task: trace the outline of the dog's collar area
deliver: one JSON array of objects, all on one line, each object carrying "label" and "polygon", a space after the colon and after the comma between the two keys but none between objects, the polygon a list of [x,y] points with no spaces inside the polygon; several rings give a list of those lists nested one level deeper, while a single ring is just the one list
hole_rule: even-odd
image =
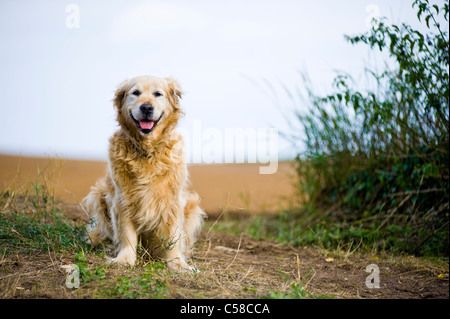
[{"label": "dog's collar area", "polygon": [[[149,134],[155,127],[161,119],[163,115],[163,112],[161,115],[156,121],[144,120],[146,121],[139,121],[134,118],[131,112],[130,111],[130,115],[133,120],[138,128],[140,132],[141,132],[144,134]],[[141,125],[145,123],[145,127],[141,127],[144,125]]]}]

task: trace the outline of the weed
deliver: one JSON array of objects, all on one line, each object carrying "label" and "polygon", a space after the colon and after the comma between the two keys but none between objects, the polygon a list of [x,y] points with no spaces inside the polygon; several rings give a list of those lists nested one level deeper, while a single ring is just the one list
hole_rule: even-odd
[{"label": "weed", "polygon": [[50,218],[42,219],[36,216],[15,212],[4,213],[0,214],[0,237],[2,240],[2,245],[14,249],[7,249],[5,253],[16,253],[17,251],[26,252],[33,252],[39,250],[47,251],[50,250],[54,251],[77,250],[81,247],[88,248],[84,242],[84,225],[75,225],[68,219],[58,214],[58,210],[51,212]]},{"label": "weed", "polygon": [[288,289],[281,291],[273,289],[269,289],[270,291],[269,295],[263,297],[263,299],[330,299],[335,298],[331,295],[326,294],[320,295],[314,295],[307,290],[307,288],[309,281],[304,285],[302,281],[313,279],[311,275],[313,270],[310,266],[306,274],[303,278],[297,278],[297,282],[289,283],[290,281],[287,275],[279,271],[280,276],[284,278],[287,283]]},{"label": "weed", "polygon": [[82,251],[75,255],[74,259],[75,263],[79,268],[80,274],[80,278],[84,283],[88,283],[92,281],[105,279],[106,275],[106,271],[104,266],[103,265],[89,269],[88,266],[87,259],[83,252]]},{"label": "weed", "polygon": [[270,289],[270,294],[263,299],[308,299],[312,298],[312,295],[303,288],[302,284],[297,283],[293,283],[289,285],[289,289],[287,291],[283,292],[272,289]]},{"label": "weed", "polygon": [[297,127],[291,134],[285,134],[296,147],[303,140],[305,150],[299,151],[296,161],[298,177],[297,181],[299,197],[308,199],[301,212],[311,216],[309,222],[294,212],[280,214],[278,226],[278,240],[293,243],[313,240],[322,242],[325,246],[334,245],[340,241],[359,242],[382,249],[419,255],[448,255],[449,232],[449,135],[448,34],[436,21],[440,19],[448,21],[449,8],[448,1],[444,1],[442,7],[436,5],[430,6],[428,0],[416,0],[411,4],[417,11],[417,18],[426,25],[425,34],[404,23],[400,26],[387,24],[384,19],[367,33],[345,38],[352,44],[364,44],[372,49],[388,52],[396,69],[377,72],[366,69],[369,89],[359,90],[355,81],[345,74],[338,74],[333,83],[333,93],[325,95],[316,94],[305,75],[304,82],[308,98],[298,97],[307,104],[289,118],[289,127]]},{"label": "weed", "polygon": [[[117,276],[117,283],[113,286],[109,288],[101,290],[101,295],[111,298],[125,298],[130,299],[145,298],[162,299],[166,298],[171,294],[165,277],[165,265],[161,262],[154,262],[144,266],[132,275]],[[137,272],[140,275],[136,275]]]}]

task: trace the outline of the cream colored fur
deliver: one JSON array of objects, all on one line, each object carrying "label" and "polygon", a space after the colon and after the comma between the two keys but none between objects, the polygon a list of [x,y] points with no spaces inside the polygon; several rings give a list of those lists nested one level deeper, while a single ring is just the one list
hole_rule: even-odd
[{"label": "cream colored fur", "polygon": [[[83,205],[93,221],[89,231],[89,237],[92,244],[96,245],[109,238],[115,243],[117,256],[111,260],[116,263],[134,265],[137,257],[136,250],[139,241],[155,256],[159,256],[166,260],[169,267],[179,270],[191,269],[184,258],[194,243],[202,225],[205,214],[199,206],[199,197],[196,193],[187,191],[188,173],[184,158],[182,137],[174,129],[182,113],[179,104],[182,92],[178,83],[172,79],[143,76],[126,81],[117,89],[114,100],[119,128],[109,140],[109,150],[108,172],[104,178],[99,179],[89,194],[83,201]],[[142,105],[151,105],[153,109],[152,116],[155,124],[150,133],[145,133],[136,117],[145,116],[141,114]]]}]

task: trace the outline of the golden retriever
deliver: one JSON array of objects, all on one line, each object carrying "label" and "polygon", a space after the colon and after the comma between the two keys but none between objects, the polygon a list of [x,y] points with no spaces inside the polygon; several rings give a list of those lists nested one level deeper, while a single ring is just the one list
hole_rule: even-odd
[{"label": "golden retriever", "polygon": [[88,233],[91,244],[96,245],[109,238],[115,245],[117,256],[110,260],[115,263],[134,265],[137,257],[136,250],[139,241],[154,256],[159,256],[167,262],[168,267],[178,270],[195,270],[187,264],[185,258],[196,239],[206,215],[199,206],[199,197],[196,193],[187,191],[188,174],[183,151],[183,141],[181,135],[174,130],[181,115],[180,102],[182,91],[178,83],[170,78],[160,78],[149,76],[141,76],[126,81],[120,85],[115,94],[114,102],[119,128],[109,140],[109,152],[108,171],[105,177],[98,180],[82,203],[91,218]]}]

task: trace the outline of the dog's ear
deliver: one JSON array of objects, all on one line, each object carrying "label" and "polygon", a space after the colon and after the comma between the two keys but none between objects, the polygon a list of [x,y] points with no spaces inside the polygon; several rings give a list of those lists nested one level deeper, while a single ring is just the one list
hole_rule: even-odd
[{"label": "dog's ear", "polygon": [[125,80],[120,84],[115,93],[114,102],[113,101],[114,106],[118,112],[120,110],[122,103],[124,97],[128,87],[128,80]]},{"label": "dog's ear", "polygon": [[166,78],[166,80],[168,84],[169,95],[169,99],[172,105],[177,109],[179,105],[179,99],[183,96],[183,92],[180,85],[177,81],[172,78]]}]

